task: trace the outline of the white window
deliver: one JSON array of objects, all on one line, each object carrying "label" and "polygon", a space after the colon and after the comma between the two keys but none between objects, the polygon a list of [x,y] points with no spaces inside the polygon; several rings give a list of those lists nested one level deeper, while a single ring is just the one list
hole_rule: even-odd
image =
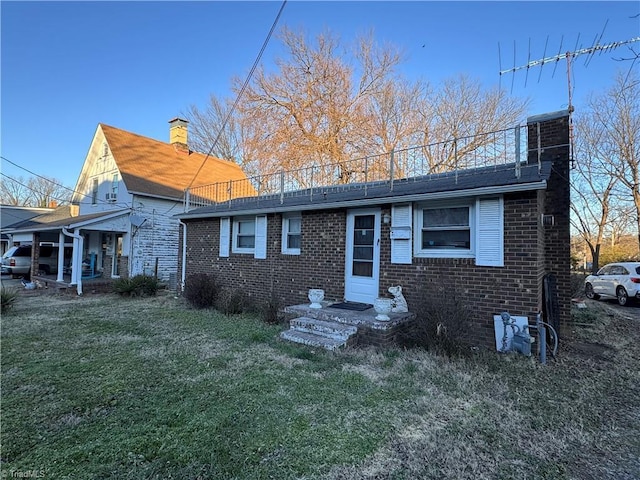
[{"label": "white window", "polygon": [[119,175],[118,174],[114,174],[112,178],[111,189],[111,193],[116,194],[118,193],[119,177]]},{"label": "white window", "polygon": [[414,248],[415,256],[426,257],[466,258],[474,256],[474,238],[471,227],[473,223],[474,208],[471,203],[459,204],[437,204],[421,205],[416,210],[415,219],[416,231]]},{"label": "white window", "polygon": [[300,255],[301,237],[301,217],[298,213],[292,215],[287,215],[283,216],[282,231],[282,253],[285,254]]},{"label": "white window", "polygon": [[235,218],[233,224],[233,236],[232,251],[235,253],[254,253],[255,245],[255,217],[241,217],[239,218]]},{"label": "white window", "polygon": [[[233,221],[232,248],[232,253],[240,253],[253,254],[254,258],[261,259],[267,258],[267,217],[264,215],[249,217],[236,217]],[[221,242],[223,236],[221,231]]]},{"label": "white window", "polygon": [[93,178],[92,187],[91,197],[92,199],[92,205],[96,205],[98,202],[98,189],[99,185],[98,178]]},{"label": "white window", "polygon": [[504,210],[502,197],[473,199],[465,203],[459,202],[452,203],[436,202],[416,205],[414,216],[414,257],[463,258],[475,258],[477,266],[504,266]]}]

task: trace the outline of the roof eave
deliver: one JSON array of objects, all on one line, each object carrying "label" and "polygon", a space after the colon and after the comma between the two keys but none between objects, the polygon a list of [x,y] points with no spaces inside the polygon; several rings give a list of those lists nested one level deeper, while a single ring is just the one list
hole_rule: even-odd
[{"label": "roof eave", "polygon": [[176,202],[183,202],[184,198],[185,197],[172,197],[164,195],[153,194],[148,192],[138,191],[128,191],[129,194],[148,197],[171,201]]},{"label": "roof eave", "polygon": [[[56,225],[51,225],[43,224],[26,227],[19,229],[3,229],[3,233],[25,233],[34,232],[57,231],[63,229],[61,228],[73,229],[85,227],[94,223],[97,223],[130,213],[128,208],[123,210],[120,210],[98,217],[81,221],[76,223],[71,222],[67,223],[60,223],[60,221],[55,221]],[[71,220],[76,217],[71,217],[67,220]]]},{"label": "roof eave", "polygon": [[226,217],[236,215],[250,215],[281,212],[322,210],[370,206],[375,203],[380,204],[400,203],[430,200],[444,200],[452,198],[483,196],[547,189],[547,180],[539,180],[541,181],[510,185],[482,187],[463,190],[452,190],[440,192],[413,194],[384,197],[367,197],[356,200],[350,200],[326,203],[309,204],[246,209],[234,208],[212,212],[188,214],[188,212],[174,215],[181,220],[209,218]]}]

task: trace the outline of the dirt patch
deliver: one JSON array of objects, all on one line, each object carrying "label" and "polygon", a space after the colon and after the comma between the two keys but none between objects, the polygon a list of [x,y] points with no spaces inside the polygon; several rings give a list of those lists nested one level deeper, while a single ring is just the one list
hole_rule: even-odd
[{"label": "dirt patch", "polygon": [[593,342],[577,341],[569,344],[566,349],[567,351],[575,354],[593,359],[594,360],[611,362],[615,357],[617,351],[614,347],[600,343]]}]

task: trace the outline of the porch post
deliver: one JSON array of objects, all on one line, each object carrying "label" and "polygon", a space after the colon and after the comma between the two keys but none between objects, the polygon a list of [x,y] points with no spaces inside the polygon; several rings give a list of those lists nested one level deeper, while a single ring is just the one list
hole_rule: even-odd
[{"label": "porch post", "polygon": [[62,230],[59,232],[58,249],[57,274],[56,282],[63,282],[64,280],[63,276],[64,272],[64,248],[65,238],[66,238]]}]

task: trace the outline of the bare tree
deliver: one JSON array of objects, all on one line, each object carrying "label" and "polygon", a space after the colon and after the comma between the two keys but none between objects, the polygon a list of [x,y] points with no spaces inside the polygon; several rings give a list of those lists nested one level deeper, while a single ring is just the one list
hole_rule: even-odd
[{"label": "bare tree", "polygon": [[0,181],[0,201],[3,205],[20,206],[31,206],[31,192],[27,186],[27,182],[28,180],[23,177],[12,178],[4,175],[1,183]]},{"label": "bare tree", "polygon": [[52,203],[61,204],[69,202],[71,190],[63,186],[60,181],[54,178],[46,177],[30,177],[26,179],[23,177],[13,178],[5,176],[0,184],[0,202],[5,205],[39,207],[49,207]]},{"label": "bare tree", "polygon": [[[277,60],[275,69],[267,71],[264,66],[258,68],[248,87],[242,90],[244,82],[237,77],[233,82],[236,95],[242,93],[238,106],[221,135],[214,155],[235,159],[249,175],[287,171],[288,186],[304,188],[319,182],[343,183],[374,179],[366,174],[388,176],[392,151],[403,150],[406,158],[409,148],[429,143],[440,144],[423,150],[415,149],[413,155],[427,157],[433,173],[470,165],[458,163],[458,159],[498,143],[488,132],[516,125],[525,112],[526,102],[507,97],[503,91],[484,89],[479,82],[463,76],[446,81],[438,90],[421,81],[411,82],[397,72],[404,58],[401,51],[392,45],[376,43],[371,33],[358,38],[352,46],[343,46],[339,38],[327,32],[309,40],[304,33],[284,28],[279,37],[285,47],[285,54]],[[228,102],[213,97],[209,106],[204,112],[193,106],[187,116],[193,124],[192,137],[200,142],[199,149],[208,152],[228,114]],[[408,160],[397,155],[394,160],[395,175],[409,174]],[[498,147],[493,153],[504,154],[504,148]],[[453,147],[451,141],[465,137]]]},{"label": "bare tree", "polygon": [[614,201],[613,193],[618,181],[616,177],[610,174],[610,166],[607,160],[603,158],[598,149],[601,144],[604,133],[591,112],[587,112],[575,120],[577,162],[576,167],[572,172],[572,197],[571,208],[572,212],[571,223],[586,243],[591,253],[593,273],[599,269],[599,260],[601,247],[608,227],[611,221],[612,205]]},{"label": "bare tree", "polygon": [[368,152],[362,134],[365,129],[367,117],[365,113],[373,96],[382,90],[402,58],[394,47],[376,45],[371,35],[359,39],[351,54],[342,48],[338,39],[329,33],[320,34],[312,44],[303,35],[284,28],[280,37],[287,49],[288,59],[277,59],[277,72],[267,72],[262,68],[257,70],[254,81],[245,92],[240,107],[241,114],[253,124],[261,126],[248,141],[254,143],[263,156],[263,171],[274,171],[278,169],[293,170],[308,166],[318,166],[337,164],[337,181],[347,183],[353,172],[347,160]]},{"label": "bare tree", "polygon": [[[464,75],[446,79],[440,89],[434,90],[425,99],[423,114],[422,142],[425,146],[424,153],[432,172],[438,173],[458,168],[472,167],[468,160],[476,153],[488,147],[500,150],[492,153],[499,155],[505,153],[501,150],[503,143],[493,133],[516,125],[525,113],[528,102],[512,97],[508,97],[504,90],[496,89],[485,90],[480,82]],[[482,153],[481,158],[493,156]]]},{"label": "bare tree", "polygon": [[588,138],[589,146],[598,155],[607,167],[607,173],[616,179],[621,190],[620,195],[623,201],[629,201],[634,206],[635,227],[638,238],[638,244],[640,249],[640,79],[635,71],[618,74],[612,87],[602,95],[593,97],[589,102],[588,107],[593,119],[595,133]]}]

